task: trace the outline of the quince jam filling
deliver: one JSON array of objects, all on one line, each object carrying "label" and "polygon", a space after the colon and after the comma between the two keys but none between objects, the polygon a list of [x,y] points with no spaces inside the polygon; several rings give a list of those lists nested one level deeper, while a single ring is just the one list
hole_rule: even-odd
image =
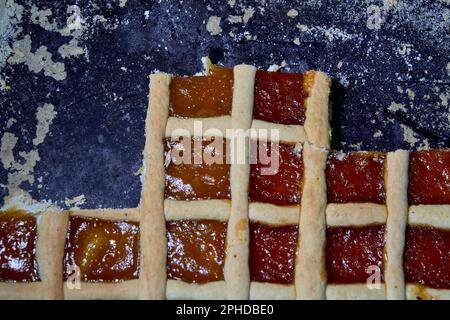
[{"label": "quince jam filling", "polygon": [[179,220],[166,222],[167,237],[168,241],[167,264],[167,275],[169,279],[179,280],[190,283],[196,283],[200,284],[215,281],[219,281],[224,279],[224,267],[227,229],[227,223],[215,220]]},{"label": "quince jam filling", "polygon": [[385,242],[384,237],[385,225],[369,225],[371,226],[353,227],[327,227],[327,233],[326,256],[326,264],[329,283],[339,284],[358,283],[366,283],[368,278],[375,274],[374,266],[379,268],[382,273],[383,267],[383,249]]},{"label": "quince jam filling", "polygon": [[166,161],[165,182],[165,198],[175,200],[195,200],[218,199],[230,199],[230,185],[229,176],[230,166],[227,160],[227,141],[224,139],[211,140],[211,141],[194,138],[183,138],[180,142],[165,140],[165,157]]},{"label": "quince jam filling", "polygon": [[170,104],[169,115],[177,117],[192,118],[213,117],[227,115],[231,115],[231,110],[233,83],[233,69],[226,68],[214,65],[210,65],[209,74],[206,76],[176,77],[172,78],[170,86]]},{"label": "quince jam filling", "polygon": [[270,203],[276,205],[295,205],[300,203],[302,182],[303,180],[303,165],[301,151],[293,145],[287,144],[281,144],[277,145],[270,142],[258,142],[257,145],[253,144],[250,150],[250,164],[249,200],[252,202],[259,202]]},{"label": "quince jam filling", "polygon": [[36,251],[37,229],[36,219],[33,215],[28,214],[24,211],[11,209],[0,213],[0,281],[7,282],[33,282],[40,281],[36,256]]},{"label": "quince jam filling", "polygon": [[114,221],[83,217],[72,216],[69,220],[68,229],[66,239],[64,258],[64,280],[66,280],[79,268],[81,280],[88,282],[114,282],[134,279],[138,278],[139,268],[139,223],[120,221]]},{"label": "quince jam filling", "polygon": [[409,173],[409,181],[408,196],[410,205],[427,204],[450,204],[450,150],[432,150],[430,151],[423,151],[413,152],[410,154]]},{"label": "quince jam filling", "polygon": [[450,231],[438,229],[426,226],[408,226],[406,232],[406,238],[404,256],[404,262],[405,282],[420,284],[430,287],[440,289],[450,289]]},{"label": "quince jam filling", "polygon": [[253,119],[275,123],[289,125],[304,125],[306,109],[305,108],[305,101],[308,96],[314,77],[314,72],[307,72],[303,74],[299,73],[293,73],[271,72],[258,70],[256,73],[254,95]]},{"label": "quince jam filling", "polygon": [[280,284],[291,284],[294,282],[295,268],[295,260],[298,237],[298,228],[296,225],[280,226],[270,226],[254,222],[250,224],[250,261],[249,261],[251,281],[275,283]]},{"label": "quince jam filling", "polygon": [[326,170],[327,190],[328,203],[360,203],[367,202],[380,204],[384,204],[386,200],[385,186],[384,181],[384,169],[385,155],[381,153],[367,152],[355,152],[347,153],[333,152],[328,155]]}]

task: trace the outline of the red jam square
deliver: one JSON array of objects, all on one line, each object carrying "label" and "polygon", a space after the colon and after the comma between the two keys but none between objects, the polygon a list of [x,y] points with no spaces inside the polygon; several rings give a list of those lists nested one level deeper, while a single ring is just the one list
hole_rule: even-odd
[{"label": "red jam square", "polygon": [[250,224],[250,273],[251,281],[275,283],[280,284],[293,284],[295,275],[295,263],[298,238],[298,228],[296,225],[280,226],[270,226],[254,222]]},{"label": "red jam square", "polygon": [[275,123],[289,125],[304,125],[305,119],[305,101],[309,93],[309,87],[312,81],[310,74],[273,72],[259,70],[256,72],[254,96],[253,118],[259,120]]},{"label": "red jam square", "polygon": [[410,154],[409,171],[409,181],[408,196],[410,205],[427,204],[450,204],[450,150],[433,150],[431,151],[423,151],[413,152]]},{"label": "red jam square", "polygon": [[[250,175],[249,200],[253,202],[259,202],[270,203],[276,205],[295,205],[300,203],[301,195],[301,187],[303,176],[303,165],[301,151],[296,149],[295,145],[285,144],[274,144],[270,142],[259,142],[256,146],[251,148],[251,157],[256,163],[250,165]],[[268,164],[261,160],[261,153],[268,156],[268,159],[277,157],[278,165],[272,163]],[[275,170],[268,170],[271,175],[264,171],[271,167]]]},{"label": "red jam square", "polygon": [[383,259],[384,235],[385,225],[371,225],[360,227],[327,227],[327,233],[326,256],[326,264],[329,283],[341,284],[356,283],[366,283],[368,278],[373,275],[372,271],[368,270],[369,267],[378,267],[381,272],[383,268]]},{"label": "red jam square", "polygon": [[353,152],[349,153],[331,152],[328,157],[326,169],[327,191],[328,203],[363,203],[367,202],[371,203],[384,204],[386,200],[384,177],[384,169],[385,155],[380,153],[368,152]]},{"label": "red jam square", "polygon": [[408,283],[415,283],[438,289],[450,289],[450,231],[437,229],[426,226],[409,226],[406,232],[406,236],[404,256],[404,263],[405,281]]}]

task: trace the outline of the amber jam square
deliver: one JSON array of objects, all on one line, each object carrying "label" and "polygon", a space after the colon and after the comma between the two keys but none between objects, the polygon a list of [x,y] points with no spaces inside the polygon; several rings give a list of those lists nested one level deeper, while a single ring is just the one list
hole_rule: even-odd
[{"label": "amber jam square", "polygon": [[326,169],[327,191],[328,203],[364,203],[366,202],[380,204],[384,204],[386,200],[385,184],[384,179],[384,172],[385,154],[370,152],[352,152],[348,153],[332,152],[328,156]]},{"label": "amber jam square", "polygon": [[0,281],[7,282],[34,282],[40,280],[36,255],[37,227],[36,218],[32,215],[20,210],[11,209],[0,213]]},{"label": "amber jam square", "polygon": [[254,222],[250,224],[250,258],[249,260],[251,281],[275,283],[280,284],[293,284],[295,275],[295,263],[298,238],[298,228],[296,225],[276,226],[272,226]]},{"label": "amber jam square", "polygon": [[433,150],[429,151],[425,151],[411,152],[409,166],[409,179],[408,196],[410,205],[429,204],[450,204],[450,150]]},{"label": "amber jam square", "polygon": [[219,281],[224,279],[224,268],[226,244],[227,222],[212,220],[178,220],[176,221],[170,221],[166,223],[168,245],[167,260],[167,275],[169,279],[179,280],[190,283],[196,283],[200,284],[215,281]]},{"label": "amber jam square", "polygon": [[[253,202],[259,202],[270,203],[276,205],[295,205],[300,203],[303,178],[303,164],[301,150],[294,145],[288,144],[275,144],[271,142],[260,142],[250,148],[251,157],[253,164],[250,165],[249,201]],[[278,165],[274,167],[273,163],[267,164],[261,161],[261,152],[270,156],[268,158],[277,158]],[[263,171],[269,169],[270,175]],[[274,170],[270,169],[272,166]]]},{"label": "amber jam square", "polygon": [[[230,183],[229,178],[230,166],[227,160],[227,143],[226,139],[218,140],[200,140],[196,138],[185,138],[178,141],[165,140],[165,157],[166,161],[165,180],[165,198],[175,200],[196,200],[219,199],[230,199]],[[199,143],[197,148],[194,147],[195,141]],[[195,159],[198,159],[197,164]]]},{"label": "amber jam square", "polygon": [[253,118],[259,120],[275,123],[289,125],[304,125],[306,112],[305,105],[305,101],[309,94],[313,79],[313,73],[308,72],[304,74],[298,73],[291,73],[273,72],[258,70],[256,73],[254,96]]},{"label": "amber jam square", "polygon": [[420,284],[430,287],[440,289],[450,289],[450,231],[435,228],[427,226],[408,226],[406,233],[406,238],[404,254],[404,269],[406,282]]},{"label": "amber jam square", "polygon": [[327,233],[326,256],[326,264],[329,283],[339,284],[358,283],[366,283],[369,277],[375,273],[375,266],[381,273],[383,269],[383,248],[385,243],[384,236],[385,225],[370,225],[359,227],[327,227]]},{"label": "amber jam square", "polygon": [[217,117],[216,116],[230,115],[231,111],[233,84],[233,69],[226,68],[214,65],[210,65],[208,76],[176,77],[172,78],[170,86],[170,104],[169,115],[177,117],[190,118]]},{"label": "amber jam square", "polygon": [[139,270],[139,223],[123,221],[115,221],[84,217],[72,216],[69,220],[65,246],[64,261],[64,280],[68,280],[78,270],[82,281],[91,282],[116,282],[138,278]]}]

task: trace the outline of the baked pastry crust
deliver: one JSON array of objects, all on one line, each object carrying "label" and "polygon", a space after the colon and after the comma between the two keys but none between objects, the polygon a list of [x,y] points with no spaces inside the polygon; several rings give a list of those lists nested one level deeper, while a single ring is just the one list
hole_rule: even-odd
[{"label": "baked pastry crust", "polygon": [[296,299],[319,300],[325,298],[326,273],[325,270],[325,236],[326,222],[325,214],[327,197],[326,192],[325,169],[328,150],[306,143],[303,148],[304,170],[304,176],[301,211],[300,215],[299,250],[296,266],[295,282],[296,284]]},{"label": "baked pastry crust", "polygon": [[[383,167],[385,199],[375,203],[328,203],[326,173],[330,134],[328,100],[330,80],[323,72],[311,71],[305,73],[309,87],[305,105],[304,125],[286,125],[253,119],[253,111],[256,67],[242,64],[233,67],[234,85],[230,115],[207,118],[178,118],[169,116],[171,75],[163,73],[151,75],[149,101],[146,123],[146,141],[143,156],[145,169],[140,209],[59,211],[37,214],[37,231],[36,256],[40,281],[28,283],[0,282],[0,299],[255,299],[450,299],[450,290],[433,288],[405,282],[403,255],[405,251],[405,233],[408,226],[426,226],[441,230],[450,230],[450,204],[408,205],[409,151],[399,150],[385,154]],[[140,222],[140,269],[138,278],[119,282],[81,282],[79,290],[71,289],[69,283],[63,281],[63,259],[69,216],[89,217],[113,221],[122,220]],[[234,161],[230,166],[230,180],[231,199],[190,200],[186,201],[165,199],[165,174],[164,139],[179,136],[203,137],[222,136],[231,141]],[[301,182],[298,186],[301,195],[299,203],[284,206],[259,202],[249,202],[250,161],[247,146],[238,154],[233,130],[246,131],[252,129],[278,130],[278,135],[269,138],[281,143],[301,146],[303,173]],[[166,222],[178,220],[213,220],[227,222],[226,249],[222,280],[199,284],[167,279],[167,245]],[[371,288],[365,283],[349,283],[343,284],[327,283],[327,264],[326,255],[327,227],[359,227],[384,225],[383,265],[384,281],[378,288]],[[251,281],[250,268],[250,221],[272,227],[294,226],[299,229],[295,257],[294,281],[288,284]],[[246,141],[259,139],[258,134],[252,132],[246,136]],[[197,123],[201,124],[202,131],[197,132]]]},{"label": "baked pastry crust", "polygon": [[[231,214],[228,222],[227,243],[227,258],[225,262],[224,274],[227,285],[227,295],[228,299],[249,299],[250,274],[248,269],[249,247],[248,204],[248,189],[250,168],[247,155],[244,163],[237,163],[237,154],[236,157],[232,155],[232,159],[236,158],[232,163],[230,169],[231,201]],[[232,106],[232,130],[247,130],[250,128],[253,108],[253,90],[256,71],[255,67],[247,65],[239,65],[234,67],[234,82]],[[236,140],[232,139],[232,152],[236,150],[233,144]]]},{"label": "baked pastry crust", "polygon": [[167,282],[167,299],[174,300],[197,300],[224,300],[228,298],[227,293],[227,285],[225,281],[213,281],[208,283],[202,284],[192,284],[177,280],[173,280],[169,279]]},{"label": "baked pastry crust", "polygon": [[380,289],[369,289],[366,284],[361,284],[357,284],[335,285],[334,284],[328,285],[326,289],[326,296],[327,300],[385,300],[385,287],[382,283]]},{"label": "baked pastry crust", "polygon": [[208,200],[185,201],[181,201],[166,199],[164,201],[164,209],[166,221],[187,219],[191,220],[202,219],[210,219],[215,220],[228,221],[231,209],[231,200],[214,199]]},{"label": "baked pastry crust", "polygon": [[369,289],[367,284],[354,283],[350,284],[327,284],[326,299],[404,299],[405,290],[403,270],[403,253],[407,215],[407,200],[408,162],[408,152],[401,150],[387,153],[384,168],[384,180],[386,199],[386,204],[364,203],[351,203],[337,204],[331,203],[327,205],[326,214],[327,227],[385,225],[384,264],[384,282],[381,289]]},{"label": "baked pastry crust", "polygon": [[387,217],[387,209],[385,205],[382,205],[370,203],[347,203],[339,204],[331,203],[327,205],[326,214],[326,221],[328,226],[360,226],[374,224],[382,224],[386,223]]},{"label": "baked pastry crust", "polygon": [[[231,128],[232,121],[231,116],[220,116],[222,117],[200,118],[190,118],[186,119],[182,118],[170,117],[168,118],[167,125],[165,131],[165,137],[189,136],[196,137],[200,136],[205,137],[212,136],[216,136],[221,133],[224,134],[227,129]],[[201,128],[204,132],[197,133],[195,129],[196,124],[201,124]]]},{"label": "baked pastry crust", "polygon": [[289,285],[269,283],[265,283],[253,281],[250,286],[250,299],[253,300],[295,300],[295,285]]},{"label": "baked pastry crust", "polygon": [[141,267],[142,281],[140,281],[139,299],[164,299],[166,295],[166,259],[167,245],[164,214],[164,149],[163,142],[169,111],[169,97],[170,75],[163,73],[159,73],[150,76],[150,85],[149,106],[146,121],[146,141],[144,149],[144,165],[145,173],[143,181],[140,212],[141,218],[141,250],[148,254],[141,256]]},{"label": "baked pastry crust", "polygon": [[408,152],[401,150],[389,153],[387,157],[387,183],[386,202],[388,213],[385,240],[386,238],[385,251],[386,256],[385,263],[386,298],[390,300],[402,300],[405,296],[405,290],[403,268],[403,251],[405,240],[405,235],[407,208],[407,193],[408,163],[409,159]]},{"label": "baked pastry crust", "polygon": [[330,130],[329,117],[330,119],[329,106],[330,78],[325,73],[318,71],[309,71],[306,73],[313,73],[314,77],[309,96],[306,100],[306,116],[304,128],[306,140],[316,146],[326,148],[330,148]]},{"label": "baked pastry crust", "polygon": [[[300,205],[287,206],[283,206],[283,207],[267,203],[255,202],[249,204],[249,217],[251,220],[272,225],[287,225],[298,224],[300,212]],[[276,212],[276,214],[273,213]]]}]

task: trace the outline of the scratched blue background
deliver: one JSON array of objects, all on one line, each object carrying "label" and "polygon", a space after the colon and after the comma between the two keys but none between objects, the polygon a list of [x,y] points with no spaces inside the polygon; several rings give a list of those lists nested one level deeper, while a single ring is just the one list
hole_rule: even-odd
[{"label": "scratched blue background", "polygon": [[[109,207],[113,208],[136,207],[139,203],[141,186],[140,177],[134,173],[141,167],[148,88],[148,74],[156,70],[187,76],[202,70],[201,57],[209,55],[216,62],[228,66],[244,62],[266,69],[271,65],[287,61],[287,71],[323,70],[333,76],[333,147],[337,149],[392,150],[399,148],[413,149],[422,146],[441,147],[450,145],[449,109],[439,96],[449,94],[450,32],[449,4],[442,1],[395,1],[392,8],[382,1],[269,1],[238,1],[232,6],[225,1],[129,1],[123,6],[105,1],[15,1],[29,8],[34,5],[41,9],[51,8],[55,19],[63,24],[67,16],[67,5],[76,3],[81,9],[81,16],[90,22],[97,14],[116,23],[116,28],[108,28],[100,23],[90,25],[79,42],[87,54],[63,60],[56,49],[68,39],[30,22],[30,14],[25,12],[21,25],[23,29],[18,39],[30,34],[34,51],[43,44],[52,53],[54,61],[64,61],[67,78],[60,82],[41,73],[30,72],[25,64],[6,64],[1,71],[11,88],[0,92],[0,138],[7,130],[20,138],[14,151],[30,149],[36,124],[35,109],[45,103],[53,103],[57,112],[44,143],[38,146],[41,159],[34,169],[34,177],[42,177],[42,188],[26,182],[20,187],[30,192],[36,201],[49,200],[64,207],[64,199],[84,194],[86,198],[83,208]],[[210,16],[221,17],[221,34],[212,36],[205,26]],[[241,15],[247,7],[255,11],[247,23],[230,23],[229,15]],[[7,175],[11,170],[1,169],[0,174],[0,207],[7,192]],[[367,23],[376,8],[380,8],[382,20],[378,28],[368,28]],[[404,125],[415,131],[416,143],[408,143],[404,138]],[[389,106],[392,102],[404,104],[406,111],[390,111]],[[7,129],[6,124],[10,117],[17,118],[17,123]],[[286,13],[294,7],[299,15],[291,18]],[[407,88],[414,92],[414,100],[404,92]],[[307,26],[308,31],[302,31],[302,25]],[[293,43],[297,36],[300,44]]]}]

